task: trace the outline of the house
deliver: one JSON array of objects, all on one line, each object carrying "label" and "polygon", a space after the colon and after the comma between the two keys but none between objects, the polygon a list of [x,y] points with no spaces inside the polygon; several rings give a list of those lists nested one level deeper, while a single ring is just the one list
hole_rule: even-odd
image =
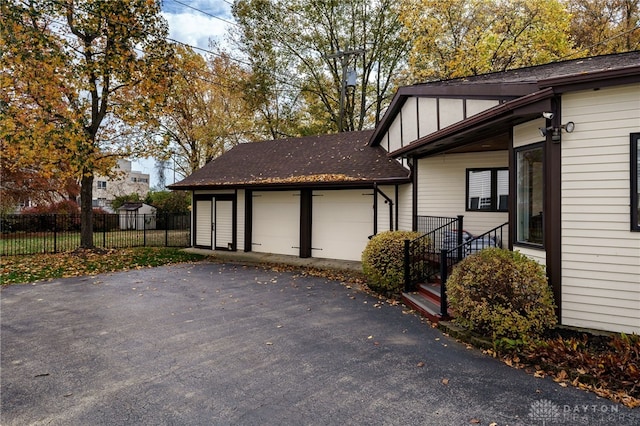
[{"label": "house", "polygon": [[148,193],[150,188],[149,181],[149,175],[132,169],[132,162],[124,159],[119,159],[114,170],[114,176],[110,177],[97,175],[94,180],[93,185],[93,198],[92,202],[93,206],[103,208],[108,211],[111,211],[111,204],[117,197],[132,194],[137,194],[143,197]]},{"label": "house", "polygon": [[464,230],[477,235],[506,223],[504,246],[521,252],[545,265],[554,294],[561,324],[613,331],[640,333],[640,230],[638,201],[640,118],[640,52],[636,52],[581,59],[467,78],[404,87],[400,88],[370,141],[370,146],[380,146],[412,168],[412,196],[398,201],[402,207],[410,204],[413,230],[421,217],[464,215]]},{"label": "house", "polygon": [[555,296],[560,324],[613,331],[640,333],[640,232],[638,195],[640,120],[640,51],[567,61],[478,76],[400,87],[378,126],[370,131],[252,143],[238,146],[171,188],[194,191],[194,246],[216,249],[253,251],[358,260],[369,236],[387,229],[418,230],[428,234],[442,218],[465,222],[459,227],[476,236],[499,228],[502,247],[518,250],[544,265]]},{"label": "house", "polygon": [[123,205],[118,209],[120,228],[122,230],[149,230],[156,229],[156,208],[147,204],[139,202],[138,203],[130,202]]}]

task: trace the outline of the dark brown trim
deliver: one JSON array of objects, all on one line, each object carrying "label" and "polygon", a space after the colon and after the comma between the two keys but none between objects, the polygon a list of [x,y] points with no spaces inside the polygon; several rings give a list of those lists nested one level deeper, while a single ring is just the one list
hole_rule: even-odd
[{"label": "dark brown trim", "polygon": [[244,210],[245,208],[244,235],[244,252],[252,252],[252,228],[253,206],[253,191],[250,189],[245,189],[245,203]]},{"label": "dark brown trim", "polygon": [[509,172],[509,195],[508,199],[509,207],[508,215],[509,227],[509,238],[508,247],[512,252],[517,230],[516,215],[517,204],[516,201],[517,186],[516,181],[516,168],[514,144],[514,133],[512,128],[509,133],[509,166],[508,164]]},{"label": "dark brown trim", "polygon": [[631,190],[630,197],[630,213],[631,223],[630,230],[635,232],[640,231],[640,212],[638,211],[640,208],[640,197],[638,193],[640,186],[640,182],[638,182],[639,168],[638,159],[640,155],[640,133],[630,133],[630,186]]},{"label": "dark brown trim", "polygon": [[409,157],[409,159],[412,163],[410,166],[411,170],[412,182],[412,230],[417,232],[418,199],[417,201],[418,189],[418,160],[413,157]]},{"label": "dark brown trim", "polygon": [[[552,89],[547,89],[531,94],[497,106],[466,119],[432,133],[404,147],[390,153],[391,157],[398,157],[415,151],[419,148],[432,144],[446,138],[460,135],[477,127],[485,126],[490,127],[499,121],[511,119],[515,111],[521,108],[530,106],[531,104],[550,99],[553,95]],[[541,104],[538,109],[542,109],[546,104]],[[527,114],[535,114],[532,112],[527,112]]]},{"label": "dark brown trim", "polygon": [[[561,207],[562,200],[561,175],[561,144],[551,140],[551,132],[547,132],[544,154],[545,158],[544,168],[545,178],[545,202],[544,239],[545,243],[547,276],[552,287],[556,306],[556,313],[558,320],[562,324],[562,268]],[[554,99],[552,110],[555,114],[553,123],[561,123],[561,100],[559,96]]]},{"label": "dark brown trim", "polygon": [[308,258],[312,256],[312,221],[313,207],[312,202],[313,195],[311,189],[302,189],[300,192],[300,226],[299,237],[300,239],[299,244],[300,248],[299,255],[302,258]]}]

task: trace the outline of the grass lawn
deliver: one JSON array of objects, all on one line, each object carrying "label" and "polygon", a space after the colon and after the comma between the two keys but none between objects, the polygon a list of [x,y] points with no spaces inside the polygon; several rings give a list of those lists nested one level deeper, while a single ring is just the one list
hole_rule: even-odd
[{"label": "grass lawn", "polygon": [[93,251],[79,250],[61,253],[14,256],[1,256],[0,261],[0,284],[5,285],[38,281],[64,277],[69,277],[118,271],[176,263],[200,261],[207,256],[185,252],[178,248],[148,247],[137,248],[98,250]]}]

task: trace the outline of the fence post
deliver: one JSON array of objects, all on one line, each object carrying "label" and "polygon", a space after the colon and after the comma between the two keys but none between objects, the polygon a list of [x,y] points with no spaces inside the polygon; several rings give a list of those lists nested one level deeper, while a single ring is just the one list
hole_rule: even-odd
[{"label": "fence post", "polygon": [[107,222],[108,218],[107,213],[103,213],[102,215],[103,219],[103,248],[106,248],[106,236]]},{"label": "fence post", "polygon": [[142,215],[143,223],[143,246],[146,247],[146,214],[144,214]]},{"label": "fence post", "polygon": [[457,250],[458,261],[462,259],[463,258],[462,253],[462,246],[461,246],[463,242],[463,216],[458,214],[457,218],[458,218],[457,236],[457,240],[458,252]]},{"label": "fence post", "polygon": [[410,240],[405,238],[404,243],[404,288],[405,292],[409,292],[411,285],[411,278],[410,269],[411,271],[410,262]]},{"label": "fence post", "polygon": [[58,216],[55,212],[53,215],[53,222],[54,242],[54,246],[53,253],[57,253],[57,216]]}]

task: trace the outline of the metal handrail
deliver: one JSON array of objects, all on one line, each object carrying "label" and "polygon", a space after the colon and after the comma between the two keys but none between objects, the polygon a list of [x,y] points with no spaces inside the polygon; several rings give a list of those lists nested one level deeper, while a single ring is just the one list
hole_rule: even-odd
[{"label": "metal handrail", "polygon": [[[476,236],[450,249],[442,249],[440,253],[440,261],[441,295],[440,299],[441,305],[441,315],[446,318],[448,311],[448,305],[446,287],[449,269],[462,260],[466,256],[486,248],[495,247],[502,248],[502,243],[504,239],[504,228],[508,226],[507,222],[478,236]],[[451,256],[452,253],[456,253],[454,257]]]}]

